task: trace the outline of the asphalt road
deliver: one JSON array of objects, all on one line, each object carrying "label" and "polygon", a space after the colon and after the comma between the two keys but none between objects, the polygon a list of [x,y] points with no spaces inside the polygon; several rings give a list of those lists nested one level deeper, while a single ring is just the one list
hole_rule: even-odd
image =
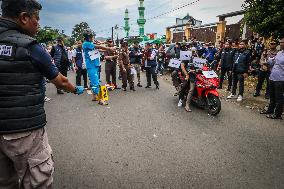
[{"label": "asphalt road", "polygon": [[[243,108],[223,100],[221,113],[216,117],[211,117],[203,110],[193,107],[193,113],[188,113],[177,107],[178,97],[173,97],[174,89],[168,82],[160,79],[161,90],[140,88],[135,92],[114,91],[110,93],[110,103],[109,107],[103,107],[91,101],[91,97],[87,94],[80,96],[69,94],[58,96],[54,86],[48,85],[47,95],[53,99],[45,105],[48,117],[48,131],[50,143],[53,149],[56,169],[54,188],[59,189],[101,189],[123,188],[144,189],[160,188],[185,189],[191,188],[204,189],[284,189],[284,121],[268,120],[263,116],[251,110]],[[69,77],[74,82],[74,73]],[[143,73],[143,82],[145,78]]]}]

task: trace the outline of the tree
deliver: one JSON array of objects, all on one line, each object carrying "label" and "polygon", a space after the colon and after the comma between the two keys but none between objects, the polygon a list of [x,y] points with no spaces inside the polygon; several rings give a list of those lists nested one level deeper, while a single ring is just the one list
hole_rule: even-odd
[{"label": "tree", "polygon": [[73,29],[71,38],[76,41],[81,40],[83,41],[84,37],[83,39],[83,33],[85,30],[90,28],[88,24],[85,22],[81,22],[80,24],[76,24]]},{"label": "tree", "polygon": [[53,42],[56,38],[60,36],[59,30],[51,28],[51,27],[46,26],[44,27],[39,29],[39,30],[36,36],[37,41],[41,43],[48,43]]},{"label": "tree", "polygon": [[245,16],[245,20],[249,27],[254,31],[260,34],[261,36],[269,38],[270,37],[279,38],[284,36],[284,1],[282,0],[245,0],[245,4],[242,6],[244,7],[246,11]]}]

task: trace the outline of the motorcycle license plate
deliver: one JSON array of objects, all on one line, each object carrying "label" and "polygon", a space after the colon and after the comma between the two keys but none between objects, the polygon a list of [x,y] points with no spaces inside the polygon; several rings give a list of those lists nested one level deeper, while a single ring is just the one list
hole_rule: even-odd
[{"label": "motorcycle license plate", "polygon": [[218,77],[218,76],[215,71],[204,71],[202,72],[205,77],[211,79],[211,78],[215,78]]}]

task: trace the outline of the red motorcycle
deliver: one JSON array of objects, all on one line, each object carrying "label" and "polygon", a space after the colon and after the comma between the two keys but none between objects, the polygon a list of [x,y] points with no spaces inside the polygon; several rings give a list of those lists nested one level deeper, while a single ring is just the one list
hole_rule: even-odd
[{"label": "red motorcycle", "polygon": [[221,103],[217,89],[219,85],[219,79],[216,73],[212,70],[206,65],[205,65],[200,69],[195,70],[196,81],[195,82],[195,88],[192,95],[191,101],[201,108],[203,108],[207,109],[209,114],[215,116],[221,111]]},{"label": "red motorcycle", "polygon": [[[215,116],[221,111],[221,103],[217,89],[219,85],[219,79],[216,73],[212,70],[211,70],[209,65],[204,65],[201,69],[196,67],[195,68],[193,64],[189,66],[195,71],[190,71],[190,74],[194,74],[196,79],[195,80],[195,87],[191,98],[191,102],[201,108],[207,109],[209,114]],[[181,90],[182,83],[185,79],[181,71],[175,71],[173,72],[172,76],[173,84],[178,92]],[[179,92],[174,95],[176,96],[180,93]],[[186,96],[188,95],[187,93]]]}]

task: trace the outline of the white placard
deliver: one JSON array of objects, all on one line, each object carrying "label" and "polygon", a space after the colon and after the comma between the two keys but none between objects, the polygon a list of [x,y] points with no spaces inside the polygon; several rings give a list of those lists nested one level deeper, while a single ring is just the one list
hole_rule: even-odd
[{"label": "white placard", "polygon": [[180,51],[180,59],[178,60],[190,60],[192,56],[192,52],[190,51]]},{"label": "white placard", "polygon": [[194,66],[198,68],[202,68],[205,63],[206,65],[207,60],[205,59],[200,58],[196,57],[193,59]]},{"label": "white placard", "polygon": [[202,71],[203,75],[207,78],[209,79],[213,78],[217,78],[218,76],[215,71],[211,70],[213,71]]},{"label": "white placard", "polygon": [[131,69],[131,75],[137,75],[137,72],[135,68],[133,66]]},{"label": "white placard", "polygon": [[94,49],[96,50],[90,51],[89,50],[88,54],[90,57],[91,61],[96,60],[94,59],[99,59],[100,58],[100,54],[98,50]]},{"label": "white placard", "polygon": [[175,68],[180,68],[181,61],[177,59],[170,59],[170,61],[168,67]]}]

